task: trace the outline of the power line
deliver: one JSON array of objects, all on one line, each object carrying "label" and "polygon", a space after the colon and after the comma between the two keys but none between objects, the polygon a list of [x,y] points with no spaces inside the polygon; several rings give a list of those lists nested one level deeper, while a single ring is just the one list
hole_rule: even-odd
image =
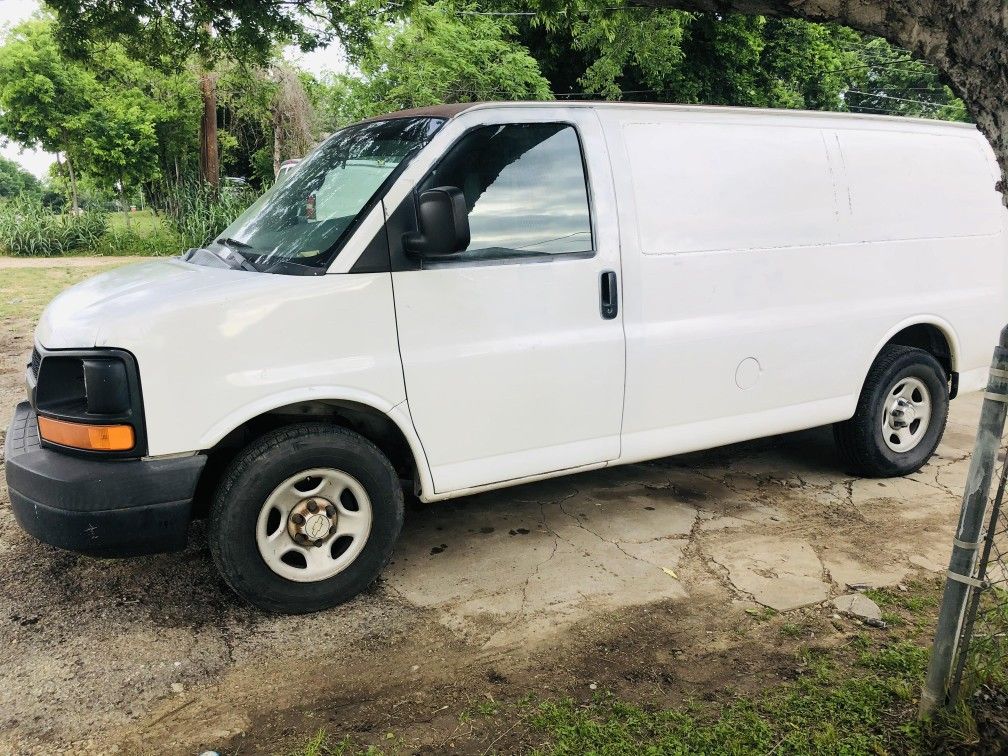
[{"label": "power line", "polygon": [[847,90],[846,94],[854,94],[874,98],[878,98],[936,108],[944,107],[944,104],[937,103],[905,98],[878,93],[872,93],[856,90]]}]

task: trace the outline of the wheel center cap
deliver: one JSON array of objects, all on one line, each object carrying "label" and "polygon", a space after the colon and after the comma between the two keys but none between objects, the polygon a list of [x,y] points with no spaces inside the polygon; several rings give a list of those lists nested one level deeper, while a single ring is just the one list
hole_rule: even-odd
[{"label": "wheel center cap", "polygon": [[912,404],[901,398],[896,403],[890,413],[890,423],[893,428],[900,429],[909,426],[916,418],[917,413]]},{"label": "wheel center cap", "polygon": [[307,518],[304,528],[304,532],[310,539],[315,540],[328,534],[330,523],[329,518],[322,514],[314,514]]},{"label": "wheel center cap", "polygon": [[327,539],[336,533],[338,514],[335,506],[327,500],[317,497],[313,497],[300,502],[293,507],[289,516],[287,525],[289,534],[295,542],[303,546],[322,546]]}]

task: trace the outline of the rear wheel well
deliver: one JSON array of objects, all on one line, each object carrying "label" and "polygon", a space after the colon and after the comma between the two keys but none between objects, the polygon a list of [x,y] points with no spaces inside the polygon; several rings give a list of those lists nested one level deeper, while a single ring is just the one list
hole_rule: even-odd
[{"label": "rear wheel well", "polygon": [[886,343],[918,348],[928,352],[936,359],[945,371],[947,376],[951,378],[955,372],[950,342],[943,331],[939,327],[932,324],[921,323],[913,325],[903,329],[889,339]]},{"label": "rear wheel well", "polygon": [[308,422],[326,421],[358,433],[373,443],[388,458],[400,479],[414,481],[417,474],[416,462],[407,439],[396,423],[383,412],[367,405],[355,402],[339,400],[304,401],[275,409],[247,421],[229,433],[206,453],[208,460],[197,486],[194,498],[194,517],[201,517],[207,514],[213,494],[223,474],[237,453],[255,439],[269,432],[285,426]]}]

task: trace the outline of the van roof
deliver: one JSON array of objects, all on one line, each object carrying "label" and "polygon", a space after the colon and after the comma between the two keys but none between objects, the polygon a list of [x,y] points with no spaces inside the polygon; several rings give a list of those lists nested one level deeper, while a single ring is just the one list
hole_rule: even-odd
[{"label": "van roof", "polygon": [[775,109],[734,106],[689,105],[669,103],[637,102],[623,101],[618,102],[585,100],[571,101],[490,101],[437,105],[398,111],[373,117],[365,120],[369,121],[417,117],[428,117],[450,119],[468,110],[491,108],[513,108],[558,107],[587,108],[603,110],[620,109],[659,110],[735,114],[769,115],[791,117],[808,117],[854,121],[880,122],[889,124],[906,123],[925,124],[931,126],[976,129],[975,124],[914,117],[790,109]]}]

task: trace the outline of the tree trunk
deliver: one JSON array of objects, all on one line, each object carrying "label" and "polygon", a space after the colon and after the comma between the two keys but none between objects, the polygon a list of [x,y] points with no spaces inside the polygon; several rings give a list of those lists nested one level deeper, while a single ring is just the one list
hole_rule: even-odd
[{"label": "tree trunk", "polygon": [[273,115],[272,119],[273,131],[273,157],[274,179],[278,174],[282,160],[284,135],[282,118],[281,105],[278,99],[273,102]]},{"label": "tree trunk", "polygon": [[[71,210],[73,215],[76,215],[79,211],[79,200],[76,182],[76,178],[71,159],[67,153],[66,158],[66,163],[70,182],[71,192]],[[59,161],[59,153],[57,153],[57,161]]]},{"label": "tree trunk", "polygon": [[200,87],[203,103],[203,112],[200,125],[200,172],[201,178],[215,188],[219,186],[220,172],[217,127],[217,112],[216,75],[211,71],[204,69],[200,76]]},{"label": "tree trunk", "polygon": [[888,2],[876,0],[699,0],[638,0],[639,4],[696,11],[801,17],[813,21],[834,21],[887,39],[937,67],[955,93],[962,98],[978,126],[991,143],[1002,171],[1002,187],[1008,168],[1008,13],[1003,0],[895,0]]},{"label": "tree trunk", "polygon": [[118,183],[120,202],[125,218],[125,226],[128,232],[131,228],[130,209],[127,203],[124,187],[124,183],[121,179]]}]

